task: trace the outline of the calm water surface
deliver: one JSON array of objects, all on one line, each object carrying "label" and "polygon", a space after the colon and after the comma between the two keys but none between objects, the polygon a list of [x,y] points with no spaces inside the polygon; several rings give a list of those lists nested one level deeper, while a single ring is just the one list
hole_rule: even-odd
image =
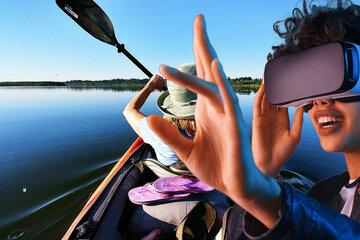
[{"label": "calm water surface", "polygon": [[[110,170],[113,165],[132,143],[137,136],[129,127],[122,115],[122,109],[136,93],[125,91],[120,92],[100,89],[84,90],[61,88],[0,88],[0,239],[59,239],[82,207],[89,195],[97,186]],[[302,140],[286,167],[316,180],[335,174],[344,170],[345,166],[342,155],[323,152],[309,119],[305,116]],[[239,95],[240,103],[248,128],[251,129],[252,106],[253,94],[251,95]],[[156,107],[157,94],[153,94],[144,107],[145,114],[160,113]]]}]

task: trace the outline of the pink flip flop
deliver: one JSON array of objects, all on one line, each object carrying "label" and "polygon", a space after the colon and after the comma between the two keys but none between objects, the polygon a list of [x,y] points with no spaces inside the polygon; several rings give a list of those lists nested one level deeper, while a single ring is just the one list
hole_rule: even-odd
[{"label": "pink flip flop", "polygon": [[153,183],[153,187],[157,192],[162,193],[171,193],[175,194],[186,193],[198,193],[207,192],[213,190],[213,188],[206,184],[202,182],[196,178],[184,176],[178,176],[174,177],[164,177],[160,178]]},{"label": "pink flip flop", "polygon": [[164,202],[179,200],[183,199],[190,195],[189,193],[185,194],[176,194],[160,193],[154,190],[154,189],[151,183],[148,183],[144,185],[144,186],[131,189],[128,193],[128,194],[130,201],[136,204],[142,205],[143,204],[153,204],[157,203]]}]

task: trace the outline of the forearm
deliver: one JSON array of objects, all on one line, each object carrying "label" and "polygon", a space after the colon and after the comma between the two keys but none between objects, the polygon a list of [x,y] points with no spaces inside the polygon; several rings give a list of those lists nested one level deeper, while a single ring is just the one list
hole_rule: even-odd
[{"label": "forearm", "polygon": [[[243,180],[239,181],[243,183],[242,190],[234,199],[237,204],[241,206],[250,213],[267,227],[270,228],[274,226],[280,216],[279,214],[282,206],[282,191],[278,182],[272,177],[270,177],[262,173],[256,165],[254,161],[254,156],[250,144],[245,144],[250,141],[248,138],[249,134],[247,133],[246,129],[239,127],[240,136],[242,141],[240,145],[241,151],[242,152],[241,156],[243,163],[240,167],[240,173],[241,171]],[[245,122],[243,118],[239,116],[240,126],[244,126]],[[241,116],[240,112],[236,115]]]},{"label": "forearm", "polygon": [[141,120],[146,117],[143,113],[140,112],[141,107],[142,107],[149,96],[153,90],[153,88],[150,84],[146,84],[146,85],[129,103],[125,108],[123,112],[123,114],[125,117],[127,121],[135,132],[141,137],[142,137],[141,132],[138,125]]},{"label": "forearm", "polygon": [[281,216],[275,226],[268,231],[259,225],[250,214],[245,214],[244,228],[245,234],[252,238],[261,239],[357,239],[360,235],[360,224],[349,218],[319,203],[315,200],[309,197],[304,195],[286,183],[282,183],[283,197],[283,201],[281,209]]},{"label": "forearm", "polygon": [[151,86],[150,84],[146,84],[142,90],[138,92],[135,97],[131,100],[125,108],[124,113],[125,117],[126,116],[126,112],[131,111],[137,111],[139,112],[141,108],[144,104],[149,96],[153,91],[154,90]]},{"label": "forearm", "polygon": [[[244,209],[261,222],[269,229],[273,227],[276,223],[280,217],[281,208],[283,203],[282,191],[280,186],[275,179],[266,176],[259,172],[259,174],[252,174],[251,178],[248,182],[249,187],[247,188],[252,189],[242,198],[238,198],[234,197],[233,199],[236,203],[244,208]],[[259,175],[256,177],[253,175]]]}]

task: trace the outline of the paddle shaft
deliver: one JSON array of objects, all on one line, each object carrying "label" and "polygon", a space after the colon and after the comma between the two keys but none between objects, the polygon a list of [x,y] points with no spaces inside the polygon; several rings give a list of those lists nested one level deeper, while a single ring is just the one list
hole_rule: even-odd
[{"label": "paddle shaft", "polygon": [[[126,50],[124,44],[117,44],[115,45],[117,48],[119,53],[123,53],[129,59],[141,70],[150,78],[154,75],[145,67],[132,55]],[[167,87],[165,85],[162,90],[165,91],[167,90]]]},{"label": "paddle shaft", "polygon": [[117,46],[119,54],[120,53],[122,53],[129,59],[141,70],[150,78],[154,75],[146,68],[132,55],[126,50],[123,44],[119,45],[121,46]]}]

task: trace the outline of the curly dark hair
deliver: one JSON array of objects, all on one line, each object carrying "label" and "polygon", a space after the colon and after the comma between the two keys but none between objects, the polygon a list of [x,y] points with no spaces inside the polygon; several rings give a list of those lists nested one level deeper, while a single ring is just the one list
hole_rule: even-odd
[{"label": "curly dark hair", "polygon": [[273,26],[274,30],[279,36],[286,41],[282,44],[272,47],[273,53],[268,54],[268,60],[292,53],[298,52],[305,49],[333,42],[346,41],[357,43],[360,43],[360,6],[352,3],[350,0],[344,0],[328,1],[325,6],[318,6],[312,1],[308,4],[307,0],[303,0],[302,9],[294,8],[292,12],[292,15],[284,20],[275,22]]}]

